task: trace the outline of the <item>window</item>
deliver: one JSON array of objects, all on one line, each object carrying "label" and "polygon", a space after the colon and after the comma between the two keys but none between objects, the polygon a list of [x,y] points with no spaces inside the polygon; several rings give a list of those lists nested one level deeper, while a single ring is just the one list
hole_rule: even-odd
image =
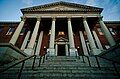
[{"label": "window", "polygon": [[0,28],[0,32],[2,32],[3,28]]},{"label": "window", "polygon": [[109,32],[110,31],[112,35],[115,35],[115,33],[113,29],[114,28],[109,28]]},{"label": "window", "polygon": [[63,31],[62,31],[57,34],[59,35],[65,35]]},{"label": "window", "polygon": [[23,28],[20,34],[20,35],[24,35],[26,28]]},{"label": "window", "polygon": [[51,33],[51,30],[50,29],[48,35],[52,34]]},{"label": "window", "polygon": [[99,28],[97,29],[100,35],[104,35],[101,29],[102,28]]},{"label": "window", "polygon": [[84,35],[87,35],[86,31],[84,31]]},{"label": "window", "polygon": [[105,48],[108,49],[111,47],[109,45],[105,45]]},{"label": "window", "polygon": [[14,32],[15,28],[9,28],[9,29],[6,35],[10,35]]}]

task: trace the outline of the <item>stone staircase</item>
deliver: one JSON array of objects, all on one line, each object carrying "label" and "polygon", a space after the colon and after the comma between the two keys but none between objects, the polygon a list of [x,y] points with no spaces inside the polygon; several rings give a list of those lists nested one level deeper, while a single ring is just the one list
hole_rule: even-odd
[{"label": "stone staircase", "polygon": [[[91,66],[93,67],[89,67],[89,65],[88,61],[86,57],[84,57],[84,63],[82,58],[80,55],[80,58],[72,57],[61,56],[58,56],[54,57],[48,57],[43,64],[40,65],[40,67],[38,67],[39,58],[36,59],[35,65],[35,69],[33,71],[31,68],[33,59],[27,60],[25,63],[25,65],[21,75],[21,79],[119,79],[119,78],[116,74],[116,73],[113,68],[111,64],[111,63],[108,62],[104,60],[99,58],[99,61],[103,63],[101,65],[101,69],[100,71],[98,67],[97,69],[97,65],[95,61],[97,61],[93,58],[95,57],[89,57],[91,62]],[[8,70],[0,74],[0,79],[17,79],[18,73],[22,64],[20,64],[16,66],[15,67]]]}]

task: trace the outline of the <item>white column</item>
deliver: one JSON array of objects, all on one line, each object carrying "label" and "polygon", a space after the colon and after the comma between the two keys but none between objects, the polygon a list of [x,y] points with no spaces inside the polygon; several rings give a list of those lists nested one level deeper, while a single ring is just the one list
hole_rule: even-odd
[{"label": "white column", "polygon": [[89,42],[86,42],[86,45],[88,49],[88,52],[91,52],[91,50]]},{"label": "white column", "polygon": [[96,55],[97,55],[102,52],[98,49],[97,49],[93,38],[90,30],[88,24],[86,20],[86,18],[84,18],[83,21],[84,27],[87,34],[87,37],[90,44],[91,50],[91,54]]},{"label": "white column", "polygon": [[43,31],[41,31],[39,37],[36,49],[35,55],[39,55],[39,54],[41,47],[43,35]]},{"label": "white column", "polygon": [[103,50],[103,48],[97,35],[95,31],[93,31],[93,34],[94,36],[99,49],[102,50]]},{"label": "white column", "polygon": [[71,20],[72,19],[68,18],[68,31],[69,43],[70,47],[69,52],[70,52],[70,56],[76,56],[76,53],[77,49],[75,49],[74,39],[73,34],[72,27]]},{"label": "white column", "polygon": [[58,44],[56,44],[55,47],[55,53],[56,51],[55,55],[57,56],[58,50]]},{"label": "white column", "polygon": [[55,56],[55,50],[54,46],[55,34],[55,23],[56,19],[54,17],[52,20],[51,33],[50,38],[49,51],[49,56]]},{"label": "white column", "polygon": [[24,25],[26,19],[22,17],[22,20],[15,31],[10,41],[8,42],[10,43],[14,45],[15,45],[16,42],[22,29]]},{"label": "white column", "polygon": [[21,49],[22,50],[24,50],[27,44],[28,40],[30,36],[30,31],[28,31],[22,44]]},{"label": "white column", "polygon": [[33,48],[36,40],[39,28],[40,22],[40,18],[37,18],[37,21],[34,29],[29,43],[28,48]]},{"label": "white column", "polygon": [[75,48],[74,41],[73,33],[72,28],[71,20],[72,19],[68,18],[68,34],[69,40],[70,48]]},{"label": "white column", "polygon": [[40,18],[37,18],[37,21],[34,29],[29,43],[27,49],[23,52],[25,52],[29,55],[33,55],[34,54],[34,50],[33,50],[37,36],[39,28],[40,22]]},{"label": "white column", "polygon": [[100,16],[99,21],[100,25],[105,35],[105,36],[107,39],[110,45],[110,46],[114,46],[116,44],[114,39],[106,26],[103,21],[101,17]]},{"label": "white column", "polygon": [[66,54],[66,56],[69,56],[68,48],[68,44],[65,44]]},{"label": "white column", "polygon": [[87,55],[89,55],[88,52],[87,48],[84,37],[82,31],[79,31],[81,41],[82,47],[84,54],[85,55],[89,56]]}]

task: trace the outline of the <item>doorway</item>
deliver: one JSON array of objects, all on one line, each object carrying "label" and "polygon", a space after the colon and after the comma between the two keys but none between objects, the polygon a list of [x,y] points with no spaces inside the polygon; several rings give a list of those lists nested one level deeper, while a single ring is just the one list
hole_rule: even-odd
[{"label": "doorway", "polygon": [[65,49],[65,45],[63,44],[59,45],[58,46],[58,54],[56,55],[61,56],[66,56]]}]

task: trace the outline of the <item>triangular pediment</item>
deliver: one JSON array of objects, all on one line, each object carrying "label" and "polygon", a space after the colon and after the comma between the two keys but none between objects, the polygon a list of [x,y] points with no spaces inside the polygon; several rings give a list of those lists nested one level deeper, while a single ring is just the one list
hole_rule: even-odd
[{"label": "triangular pediment", "polygon": [[49,8],[43,9],[46,10],[50,10],[48,11],[53,10],[57,10],[55,11],[60,10],[79,10],[79,8],[70,7],[63,5],[57,5],[59,6],[54,6]]},{"label": "triangular pediment", "polygon": [[24,13],[27,12],[43,12],[50,11],[48,12],[55,11],[64,11],[62,12],[67,11],[67,12],[70,11],[75,11],[82,12],[80,11],[84,12],[88,11],[93,12],[101,12],[102,10],[102,8],[95,7],[91,6],[83,5],[79,4],[71,3],[60,1],[61,2],[57,2],[43,5],[31,7],[25,8],[20,10]]},{"label": "triangular pediment", "polygon": [[59,42],[67,42],[68,40],[68,39],[61,37],[59,38],[58,38],[54,41]]}]

